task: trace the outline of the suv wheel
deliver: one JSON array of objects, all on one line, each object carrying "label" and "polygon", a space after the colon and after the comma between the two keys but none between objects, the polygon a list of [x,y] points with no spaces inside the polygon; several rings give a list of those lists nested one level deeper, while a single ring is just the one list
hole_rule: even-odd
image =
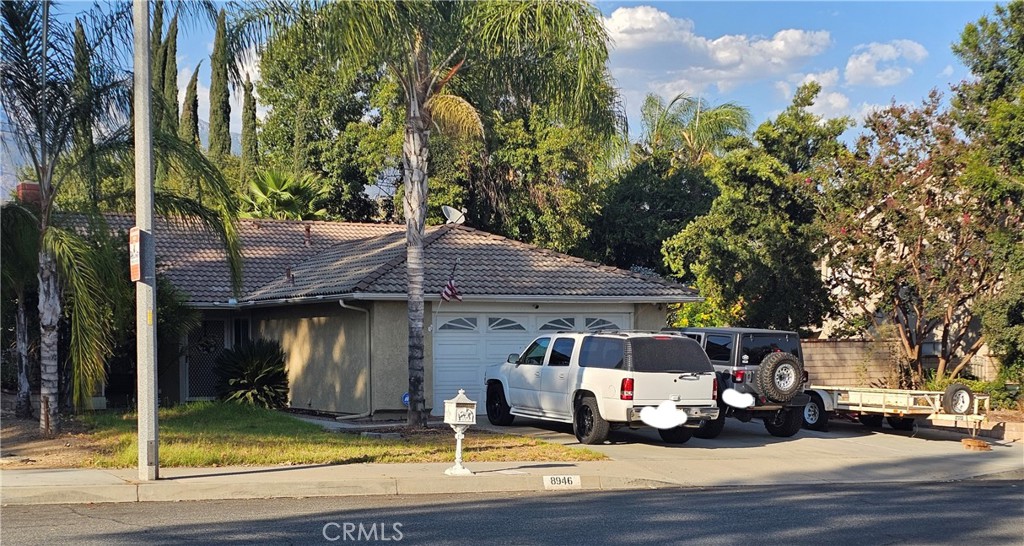
[{"label": "suv wheel", "polygon": [[658,432],[664,442],[671,444],[682,444],[686,442],[695,434],[693,429],[682,427],[677,427],[669,429],[659,429]]},{"label": "suv wheel", "polygon": [[798,409],[785,409],[779,411],[772,416],[764,420],[766,429],[772,436],[781,437],[790,437],[795,435],[800,429],[803,423],[803,412]]},{"label": "suv wheel", "polygon": [[793,354],[782,352],[774,352],[765,357],[756,373],[755,384],[759,392],[770,400],[779,403],[785,403],[792,399],[802,388],[801,381],[803,370],[800,362]]},{"label": "suv wheel", "polygon": [[697,429],[693,430],[693,436],[702,439],[713,439],[718,437],[724,429],[727,409],[719,402],[719,416],[713,420],[704,420]]},{"label": "suv wheel", "polygon": [[597,403],[595,398],[589,396],[581,399],[574,412],[573,425],[575,436],[581,444],[598,444],[604,442],[609,432],[609,424],[600,414]]},{"label": "suv wheel", "polygon": [[507,426],[512,424],[514,420],[514,416],[510,414],[510,408],[505,398],[502,385],[499,383],[490,383],[487,388],[486,409],[489,422],[494,425],[499,426]]}]

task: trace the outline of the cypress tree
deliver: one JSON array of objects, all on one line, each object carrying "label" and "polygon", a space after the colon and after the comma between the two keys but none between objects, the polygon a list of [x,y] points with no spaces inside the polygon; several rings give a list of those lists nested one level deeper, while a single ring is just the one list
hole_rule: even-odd
[{"label": "cypress tree", "polygon": [[162,37],[163,25],[163,0],[157,0],[154,4],[151,37],[151,54],[157,51],[163,41]]},{"label": "cypress tree", "polygon": [[164,45],[165,52],[162,95],[165,105],[164,128],[168,133],[173,134],[177,132],[178,120],[178,90],[176,81],[177,77],[177,65],[176,61],[177,49],[177,33],[178,29],[177,14],[171,19]]},{"label": "cypress tree", "polygon": [[198,147],[200,142],[198,123],[198,107],[197,84],[199,67],[198,64],[186,88],[186,94],[184,99],[178,133],[181,139]]},{"label": "cypress tree", "polygon": [[230,108],[228,82],[228,65],[226,35],[226,13],[222,8],[218,17],[211,61],[210,105],[209,124],[209,152],[212,158],[221,158],[230,155],[231,151],[230,118]]},{"label": "cypress tree", "polygon": [[253,178],[255,169],[258,163],[258,147],[257,130],[256,103],[253,93],[253,86],[247,73],[244,85],[244,92],[242,116],[242,128],[241,171],[240,175],[241,186],[244,190],[249,182]]}]

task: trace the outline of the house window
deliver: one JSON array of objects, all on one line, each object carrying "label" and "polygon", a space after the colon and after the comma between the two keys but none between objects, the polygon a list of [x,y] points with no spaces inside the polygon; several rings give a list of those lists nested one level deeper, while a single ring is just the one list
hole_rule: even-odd
[{"label": "house window", "polygon": [[249,319],[240,318],[234,320],[234,346],[237,347],[250,341]]},{"label": "house window", "polygon": [[525,327],[521,324],[511,319],[497,317],[490,317],[488,320],[488,329],[491,331],[525,331]]},{"label": "house window", "polygon": [[443,324],[440,328],[440,330],[459,331],[473,331],[477,329],[477,319],[474,317],[458,317],[460,318],[453,319]]},{"label": "house window", "polygon": [[605,319],[597,318],[586,318],[585,323],[588,331],[607,330],[617,330],[621,329],[619,326]]},{"label": "house window", "polygon": [[571,317],[567,317],[565,318],[560,318],[551,320],[540,327],[540,331],[570,331],[575,329],[575,319]]}]

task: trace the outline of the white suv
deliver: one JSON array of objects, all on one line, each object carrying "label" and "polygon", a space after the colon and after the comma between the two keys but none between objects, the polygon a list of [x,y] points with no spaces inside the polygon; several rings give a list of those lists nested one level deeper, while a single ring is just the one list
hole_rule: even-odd
[{"label": "white suv", "polygon": [[533,341],[521,355],[512,354],[505,363],[489,366],[486,372],[486,408],[489,421],[495,425],[510,425],[516,415],[545,420],[572,423],[577,440],[585,444],[603,443],[610,429],[622,427],[639,428],[645,426],[639,414],[646,407],[656,408],[665,401],[670,401],[688,416],[683,426],[658,431],[667,443],[685,443],[702,420],[715,420],[718,415],[716,374],[708,358],[697,342],[675,333],[650,333],[609,331],[592,333],[570,332],[542,336]]}]

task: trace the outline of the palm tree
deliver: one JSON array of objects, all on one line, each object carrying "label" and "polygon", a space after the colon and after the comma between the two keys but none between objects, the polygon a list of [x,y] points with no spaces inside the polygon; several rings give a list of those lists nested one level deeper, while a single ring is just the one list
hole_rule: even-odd
[{"label": "palm tree", "polygon": [[277,1],[247,13],[240,20],[243,37],[246,27],[256,30],[248,39],[262,38],[270,20],[310,26],[309,36],[317,36],[326,62],[339,62],[348,67],[381,66],[399,85],[405,121],[402,161],[404,180],[403,204],[407,237],[409,369],[409,425],[425,425],[426,417],[424,394],[424,347],[423,244],[428,186],[431,129],[453,128],[466,132],[482,132],[478,115],[468,101],[452,93],[452,82],[465,72],[474,72],[474,81],[491,86],[496,95],[514,101],[526,91],[569,115],[588,116],[596,109],[596,98],[586,92],[606,73],[607,37],[598,9],[583,0],[487,1],[427,1],[374,0],[361,2],[338,2],[281,13]]},{"label": "palm tree", "polygon": [[748,109],[731,102],[711,107],[705,101],[682,94],[677,95],[667,105],[658,95],[648,94],[641,109],[641,117],[646,131],[640,142],[639,151],[641,157],[647,157],[662,152],[670,153],[673,167],[700,166],[719,153],[724,142],[731,137],[747,132],[751,119]]},{"label": "palm tree", "polygon": [[305,220],[321,219],[326,216],[326,209],[315,209],[315,204],[331,189],[321,184],[318,178],[309,174],[298,177],[275,170],[260,171],[249,183],[249,194],[243,197],[247,209],[241,213],[242,217]]},{"label": "palm tree", "polygon": [[[101,46],[116,43],[126,10],[117,10],[105,17],[97,17],[90,43],[75,46],[70,26],[50,16],[50,2],[13,1],[0,3],[0,101],[14,129],[16,144],[31,163],[29,171],[39,185],[39,210],[34,219],[38,243],[38,305],[40,328],[40,428],[48,433],[60,430],[58,382],[58,324],[64,310],[62,296],[66,296],[71,328],[69,357],[72,363],[73,399],[81,407],[104,377],[104,360],[110,350],[111,336],[102,312],[106,298],[102,262],[78,231],[61,223],[65,217],[56,205],[56,198],[70,177],[89,175],[83,170],[98,157],[124,157],[131,154],[132,143],[128,112],[131,89],[124,69],[116,66],[116,56],[95,56]],[[172,166],[187,167],[221,196],[215,212],[173,195],[163,200],[163,210],[214,229],[227,247],[236,282],[240,275],[239,251],[232,221],[235,214],[226,182],[217,170],[191,145],[170,134],[154,134],[156,156]],[[85,53],[90,57],[91,93],[77,92],[75,61]],[[88,146],[75,146],[75,124],[91,118],[94,141]]]}]

